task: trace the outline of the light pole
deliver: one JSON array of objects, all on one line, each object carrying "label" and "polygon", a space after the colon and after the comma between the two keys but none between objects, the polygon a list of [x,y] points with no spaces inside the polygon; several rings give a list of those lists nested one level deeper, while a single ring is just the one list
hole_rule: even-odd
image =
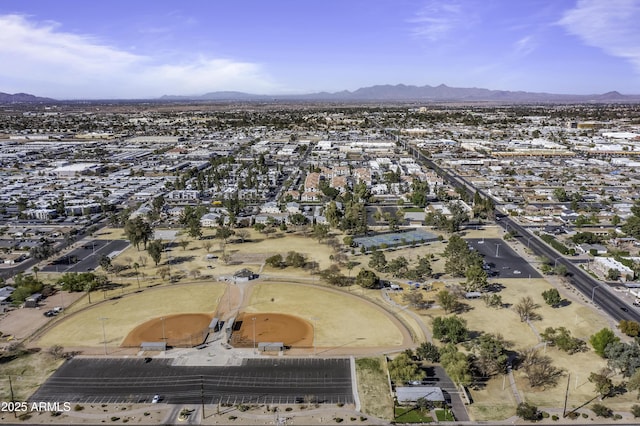
[{"label": "light pole", "polygon": [[594,302],[595,290],[602,287],[599,286],[601,285],[595,285],[592,290],[591,302],[593,303]]},{"label": "light pole", "polygon": [[500,244],[496,244],[496,257],[499,257],[499,250]]},{"label": "light pole", "polygon": [[530,240],[534,237],[528,237],[527,240],[527,248],[531,247],[530,246]]},{"label": "light pole", "polygon": [[313,337],[314,355],[314,356],[317,355],[317,349],[316,336],[317,322],[318,318],[316,317],[311,317],[312,321],[314,322]]},{"label": "light pole", "polygon": [[162,340],[166,342],[165,327],[165,317],[161,317],[162,327]]},{"label": "light pole", "polygon": [[256,317],[252,317],[253,329],[253,339],[254,353],[256,353],[256,327],[255,323]]},{"label": "light pole", "polygon": [[109,319],[106,317],[102,317],[98,318],[102,323],[103,338],[104,348],[104,354],[107,355],[107,343],[106,339],[105,322],[105,321]]},{"label": "light pole", "polygon": [[557,261],[563,257],[561,256],[557,257],[554,261],[554,270],[557,266]]}]

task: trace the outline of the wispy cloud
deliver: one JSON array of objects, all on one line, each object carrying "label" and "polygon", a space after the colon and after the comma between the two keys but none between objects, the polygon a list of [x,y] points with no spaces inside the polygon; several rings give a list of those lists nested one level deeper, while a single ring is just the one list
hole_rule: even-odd
[{"label": "wispy cloud", "polygon": [[537,43],[534,36],[528,35],[521,38],[514,43],[514,52],[516,56],[520,57],[525,56],[529,54],[535,50],[537,46]]},{"label": "wispy cloud", "polygon": [[[0,64],[0,80],[5,84],[14,84],[18,90],[22,87],[39,87],[41,91],[36,94],[57,97],[153,97],[165,94],[197,94],[215,90],[247,90],[259,93],[273,92],[278,89],[259,64],[226,58],[199,57],[182,59],[181,63],[166,63],[160,58],[154,57],[153,52],[146,54],[134,54],[108,44],[89,35],[80,35],[62,31],[58,24],[49,22],[34,22],[24,15],[0,15]],[[6,91],[10,88],[2,87]]]},{"label": "wispy cloud", "polygon": [[626,59],[632,63],[640,74],[640,32],[637,27],[640,20],[640,1],[636,0],[579,0],[575,7],[565,12],[558,24],[565,28],[569,33],[578,37],[587,45],[599,48],[610,55]]},{"label": "wispy cloud", "polygon": [[460,3],[454,2],[449,2],[445,3],[437,1],[430,1],[416,13],[414,17],[408,20],[412,27],[412,32],[414,36],[425,39],[432,42],[438,41],[447,37],[451,34],[458,28],[463,25],[466,19],[463,8]]}]

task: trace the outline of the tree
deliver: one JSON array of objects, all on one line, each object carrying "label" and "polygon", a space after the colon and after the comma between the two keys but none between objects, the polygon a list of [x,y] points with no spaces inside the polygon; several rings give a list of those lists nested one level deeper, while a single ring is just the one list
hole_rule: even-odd
[{"label": "tree", "polygon": [[237,229],[239,230],[235,231],[237,237],[240,239],[241,243],[243,243],[248,240],[248,239],[250,235],[249,231],[245,229]]},{"label": "tree", "polygon": [[606,279],[612,281],[616,281],[620,279],[621,275],[620,271],[619,270],[614,268],[610,268],[607,272]]},{"label": "tree", "polygon": [[138,288],[140,289],[139,272],[139,267],[140,267],[139,263],[135,262],[133,263],[133,267],[135,271]]},{"label": "tree", "polygon": [[147,250],[151,258],[154,262],[157,267],[160,262],[162,254],[164,249],[164,245],[161,240],[155,240],[147,245]]},{"label": "tree", "polygon": [[611,371],[607,369],[603,369],[596,373],[592,372],[588,378],[589,382],[593,383],[596,391],[600,396],[600,400],[610,396],[614,388],[613,382],[609,376]]},{"label": "tree", "polygon": [[355,279],[356,284],[360,285],[361,287],[371,289],[379,287],[379,277],[372,271],[364,269],[361,269],[357,275]]},{"label": "tree", "polygon": [[435,317],[432,324],[433,332],[433,336],[438,339],[445,342],[450,342],[455,344],[463,341],[468,338],[468,330],[466,326],[466,320],[455,315],[448,317]]},{"label": "tree", "polygon": [[426,302],[425,302],[423,293],[416,289],[412,289],[409,291],[403,293],[402,297],[403,301],[407,303],[412,307],[420,309],[425,308]]},{"label": "tree", "polygon": [[518,404],[516,411],[516,415],[524,420],[536,422],[542,418],[542,413],[539,412],[537,407],[527,402],[523,402]]},{"label": "tree", "polygon": [[525,322],[535,318],[535,314],[534,311],[538,306],[529,295],[525,297],[521,298],[518,304],[516,304],[514,308],[518,314],[522,322]]},{"label": "tree", "polygon": [[141,216],[137,216],[131,220],[127,220],[124,225],[124,231],[127,237],[134,246],[138,249],[141,242],[143,246],[146,249],[148,241],[152,238],[153,234],[153,230],[150,224],[144,220]]},{"label": "tree", "polygon": [[286,265],[281,254],[275,254],[265,259],[265,263],[270,266],[276,268],[282,268],[286,267]]},{"label": "tree", "polygon": [[400,256],[393,259],[389,262],[387,266],[387,270],[392,273],[394,277],[399,277],[404,276],[407,270],[408,264],[407,260],[404,256]]},{"label": "tree", "polygon": [[471,375],[469,358],[463,353],[459,351],[454,343],[449,343],[440,349],[440,362],[448,376],[457,384],[465,386],[470,384],[472,381],[472,375]]},{"label": "tree", "polygon": [[640,325],[638,322],[630,320],[621,320],[618,325],[619,330],[628,336],[633,337],[637,337],[640,333]]},{"label": "tree", "polygon": [[432,343],[428,342],[422,342],[416,350],[416,354],[419,359],[427,361],[435,362],[439,362],[440,358],[440,353],[438,347]]},{"label": "tree", "polygon": [[593,404],[591,408],[592,411],[599,417],[609,418],[613,416],[613,411],[609,408],[602,404]]},{"label": "tree", "polygon": [[505,372],[508,359],[507,348],[511,345],[499,334],[483,334],[472,342],[471,349],[475,356],[475,364],[479,373],[484,377],[488,377]]},{"label": "tree", "polygon": [[[638,397],[640,400],[640,368],[637,368],[634,372],[629,379],[627,383],[627,390],[631,392],[638,390]],[[635,417],[640,417],[640,415],[639,415]]]},{"label": "tree", "polygon": [[425,372],[414,363],[406,353],[401,353],[388,363],[389,373],[392,381],[398,385],[406,383],[415,380],[421,380],[426,376]]},{"label": "tree", "polygon": [[384,253],[377,250],[372,250],[371,256],[368,266],[378,271],[382,271],[386,268],[387,262],[386,258]]},{"label": "tree", "polygon": [[616,371],[620,371],[624,377],[631,377],[640,366],[640,344],[636,341],[629,343],[624,343],[617,341],[619,342],[610,343],[605,350],[605,356],[608,360],[607,362],[609,367]]},{"label": "tree", "polygon": [[222,226],[221,226],[216,229],[216,238],[217,238],[221,240],[225,243],[227,242],[227,239],[235,233],[233,230],[228,227]]},{"label": "tree", "polygon": [[287,253],[287,255],[285,261],[288,266],[292,266],[298,268],[302,268],[305,264],[307,260],[305,255],[294,251],[291,251]]},{"label": "tree", "polygon": [[602,357],[605,357],[605,350],[609,344],[619,342],[620,339],[615,335],[613,331],[607,328],[604,328],[590,337],[589,342],[597,354]]},{"label": "tree", "polygon": [[436,298],[437,303],[441,306],[446,313],[448,313],[456,310],[459,303],[456,295],[448,290],[444,289],[437,293]]},{"label": "tree", "polygon": [[554,288],[553,288],[543,292],[542,295],[546,303],[551,306],[555,306],[559,305],[562,301],[562,299],[558,290]]},{"label": "tree", "polygon": [[327,224],[315,224],[313,227],[313,234],[314,238],[318,239],[319,242],[326,238],[329,234],[329,225]]},{"label": "tree", "polygon": [[203,248],[209,253],[213,245],[213,244],[210,240],[206,240],[202,242],[202,244]]},{"label": "tree", "polygon": [[112,263],[110,257],[106,255],[102,255],[99,260],[99,266],[106,272],[110,271],[112,267]]},{"label": "tree", "polygon": [[555,386],[559,378],[562,374],[562,370],[553,366],[552,359],[548,356],[540,354],[539,349],[531,348],[522,352],[521,365],[523,369],[531,387],[540,387]]},{"label": "tree", "polygon": [[184,251],[187,248],[190,242],[189,241],[185,239],[181,239],[178,243],[182,248]]},{"label": "tree", "polygon": [[465,289],[470,292],[475,291],[480,291],[487,287],[488,283],[488,277],[486,272],[481,265],[475,264],[468,267],[465,273],[466,280],[465,285]]},{"label": "tree", "polygon": [[548,342],[562,350],[570,354],[573,354],[585,350],[586,346],[585,342],[578,338],[572,337],[570,331],[564,327],[560,327],[556,329],[552,327],[547,327],[544,332],[540,334],[542,339]]},{"label": "tree", "polygon": [[498,294],[490,294],[486,293],[482,295],[482,299],[487,307],[497,307],[501,308],[503,305],[502,299],[500,295]]}]

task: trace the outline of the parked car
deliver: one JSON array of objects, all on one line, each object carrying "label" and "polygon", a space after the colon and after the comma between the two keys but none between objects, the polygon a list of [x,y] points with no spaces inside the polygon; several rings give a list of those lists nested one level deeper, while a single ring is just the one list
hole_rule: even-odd
[{"label": "parked car", "polygon": [[160,395],[156,394],[157,395],[154,395],[152,399],[152,403],[154,403],[154,404],[159,402],[160,400]]}]

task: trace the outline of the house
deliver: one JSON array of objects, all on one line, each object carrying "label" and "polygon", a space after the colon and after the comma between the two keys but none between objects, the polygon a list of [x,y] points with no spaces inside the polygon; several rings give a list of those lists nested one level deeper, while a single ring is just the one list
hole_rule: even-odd
[{"label": "house", "polygon": [[299,203],[294,202],[290,202],[288,203],[287,203],[285,208],[286,212],[290,213],[291,214],[295,214],[300,213],[300,207]]},{"label": "house", "polygon": [[281,213],[280,209],[277,203],[275,202],[266,202],[260,207],[260,211],[261,213],[270,214],[276,214]]},{"label": "house", "polygon": [[246,268],[244,268],[234,273],[233,278],[235,282],[247,282],[251,280],[258,279],[259,275],[254,273],[254,272]]},{"label": "house", "polygon": [[12,294],[15,290],[15,287],[9,286],[5,286],[1,288],[0,289],[0,304],[5,303],[7,303]]},{"label": "house", "polygon": [[441,388],[437,387],[416,385],[418,386],[400,386],[396,387],[396,396],[399,404],[413,404],[419,399],[423,398],[428,401],[437,402],[444,402],[445,398]]}]

